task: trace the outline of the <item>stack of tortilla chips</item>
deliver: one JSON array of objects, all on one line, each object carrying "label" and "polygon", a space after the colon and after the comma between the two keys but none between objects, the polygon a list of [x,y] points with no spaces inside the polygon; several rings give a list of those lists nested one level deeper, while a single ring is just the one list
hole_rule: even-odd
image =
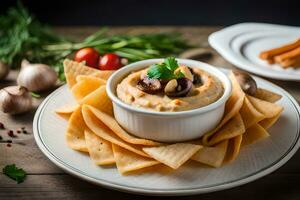
[{"label": "stack of tortilla chips", "polygon": [[284,108],[274,103],[282,97],[272,92],[259,88],[255,96],[249,96],[244,93],[240,87],[233,73],[229,74],[233,87],[232,95],[226,103],[225,112],[223,119],[215,129],[197,140],[182,143],[166,144],[133,136],[126,132],[117,122],[114,118],[112,103],[106,93],[105,86],[107,79],[114,71],[102,71],[85,66],[83,64],[68,60],[65,60],[64,64],[67,81],[68,86],[77,102],[77,105],[67,105],[56,110],[58,114],[68,118],[68,125],[66,133],[66,140],[70,148],[83,152],[87,152],[96,165],[116,165],[120,173],[123,174],[155,165],[162,164],[174,169],[177,169],[190,159],[214,167],[219,167],[234,160],[238,155],[242,146],[251,144],[261,139],[269,136],[267,130],[276,122]]}]

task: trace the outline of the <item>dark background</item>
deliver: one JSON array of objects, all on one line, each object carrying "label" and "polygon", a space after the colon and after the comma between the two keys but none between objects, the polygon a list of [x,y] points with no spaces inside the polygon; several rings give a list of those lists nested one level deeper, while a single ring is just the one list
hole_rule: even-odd
[{"label": "dark background", "polygon": [[[222,0],[165,0],[83,0],[79,1],[63,0],[22,0],[23,4],[43,22],[53,25],[94,25],[98,26],[103,25],[229,25],[242,22],[262,22],[300,26],[300,0],[275,0],[271,1],[261,0]],[[0,0],[0,13],[4,14],[8,8],[17,2],[13,0]]]}]

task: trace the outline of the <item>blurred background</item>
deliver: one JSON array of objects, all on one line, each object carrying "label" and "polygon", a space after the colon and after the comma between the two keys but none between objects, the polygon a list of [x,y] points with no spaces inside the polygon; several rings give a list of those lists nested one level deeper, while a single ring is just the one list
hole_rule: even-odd
[{"label": "blurred background", "polygon": [[[87,0],[83,1],[67,0],[22,0],[23,4],[43,22],[53,25],[65,25],[70,26],[79,25],[92,26],[111,25],[115,26],[130,25],[229,25],[241,22],[262,22],[300,26],[300,0],[202,0],[122,0]],[[17,1],[11,0],[1,0],[0,14],[4,14],[8,7],[14,6]]]}]

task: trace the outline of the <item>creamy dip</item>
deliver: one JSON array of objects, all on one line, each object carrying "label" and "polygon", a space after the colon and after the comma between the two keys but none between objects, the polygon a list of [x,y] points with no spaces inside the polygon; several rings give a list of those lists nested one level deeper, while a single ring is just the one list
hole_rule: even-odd
[{"label": "creamy dip", "polygon": [[147,109],[154,111],[166,112],[170,112],[183,111],[195,109],[206,106],[216,101],[223,95],[224,91],[223,84],[218,78],[211,74],[203,70],[197,68],[193,68],[194,73],[200,75],[201,79],[201,83],[194,85],[187,95],[188,96],[182,97],[169,97],[162,92],[157,94],[149,94],[144,92],[137,88],[138,81],[140,80],[143,75],[147,74],[148,68],[139,71],[133,72],[127,76],[118,84],[117,89],[117,95],[119,99],[126,103],[135,107]]}]

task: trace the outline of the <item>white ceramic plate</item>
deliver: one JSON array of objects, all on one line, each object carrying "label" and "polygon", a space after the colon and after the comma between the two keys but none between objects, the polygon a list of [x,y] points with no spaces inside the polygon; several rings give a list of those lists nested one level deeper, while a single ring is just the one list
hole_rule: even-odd
[{"label": "white ceramic plate", "polygon": [[282,80],[300,81],[300,68],[296,69],[292,68],[284,69],[275,64],[271,65],[259,58],[258,56],[260,52],[292,42],[300,37],[300,27],[295,27],[287,26],[256,23],[243,23],[228,27],[217,32],[213,33],[209,36],[209,43],[214,48],[226,59],[233,64],[242,69],[262,76]]},{"label": "white ceramic plate", "polygon": [[55,109],[67,104],[73,103],[74,100],[66,86],[61,87],[48,96],[40,106],[36,113],[33,124],[33,131],[36,142],[43,153],[55,164],[67,172],[89,182],[109,188],[132,193],[137,193],[147,195],[186,195],[211,192],[234,187],[247,183],[262,177],[272,172],[280,167],[290,159],[294,155],[300,144],[299,139],[299,114],[300,110],[298,104],[292,96],[278,86],[259,78],[255,78],[259,86],[280,94],[284,97],[278,103],[284,107],[284,111],[280,119],[270,130],[270,137],[255,144],[244,147],[236,161],[217,169],[205,166],[191,161],[175,171],[169,170],[163,173],[159,171],[155,171],[125,176],[121,176],[117,171],[116,167],[100,167],[93,164],[88,155],[72,150],[66,145],[64,133],[68,122],[54,113]]}]

